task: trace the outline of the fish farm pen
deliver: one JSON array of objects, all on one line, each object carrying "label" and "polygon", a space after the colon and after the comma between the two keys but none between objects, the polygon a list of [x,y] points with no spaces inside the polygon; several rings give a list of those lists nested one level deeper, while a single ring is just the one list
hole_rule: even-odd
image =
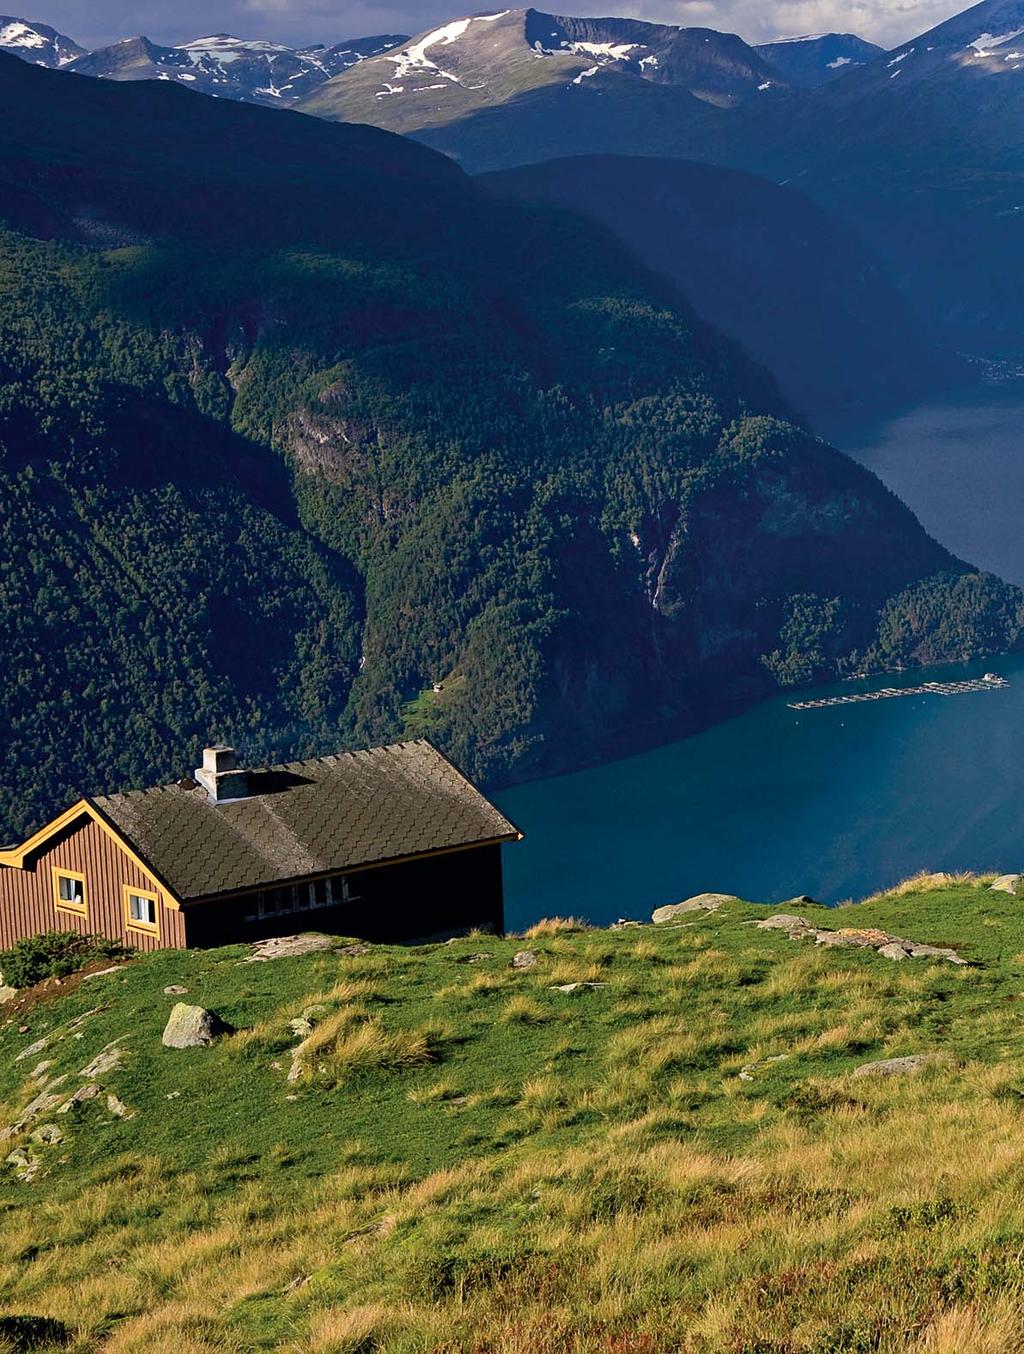
[{"label": "fish farm pen", "polygon": [[872,701],[920,695],[950,696],[975,692],[1000,690],[1009,686],[1009,681],[995,674],[989,673],[982,678],[969,680],[945,682],[928,682],[917,686],[898,688],[883,688],[879,690],[789,703],[789,708],[796,710],[812,710]]}]

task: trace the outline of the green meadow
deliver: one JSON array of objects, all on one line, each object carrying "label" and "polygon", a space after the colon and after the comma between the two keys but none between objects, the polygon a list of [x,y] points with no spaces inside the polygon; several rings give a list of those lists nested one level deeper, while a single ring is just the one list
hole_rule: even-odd
[{"label": "green meadow", "polygon": [[[999,1351],[1024,1349],[1024,929],[1020,902],[983,878],[919,879],[849,910],[785,907],[822,927],[875,927],[958,952],[968,963],[888,960],[872,949],[821,946],[755,927],[767,910],[737,901],[658,926],[607,931],[548,921],[521,938],[470,937],[445,944],[336,951],[248,964],[246,947],[156,954],[13,1008],[0,1026],[0,1125],[12,1125],[55,1077],[61,1098],[88,1084],[99,1091],[64,1114],[50,1108],[7,1139],[0,1154],[0,1351],[290,1351],[294,1354],[661,1354],[667,1352]],[[234,1029],[208,1048],[165,1050],[160,1035],[176,1000],[212,1008]],[[913,1076],[854,1075],[866,1062],[922,1053],[934,1056]],[[537,957],[532,968],[510,964],[526,948]]]}]

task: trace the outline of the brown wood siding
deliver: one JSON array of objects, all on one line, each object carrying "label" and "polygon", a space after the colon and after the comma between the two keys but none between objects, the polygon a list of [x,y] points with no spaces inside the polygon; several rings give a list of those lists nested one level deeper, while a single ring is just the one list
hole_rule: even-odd
[{"label": "brown wood siding", "polygon": [[[17,940],[51,930],[66,930],[106,936],[144,951],[185,946],[183,915],[166,905],[166,895],[155,879],[139,868],[91,818],[84,815],[30,859],[25,870],[0,866],[0,948],[7,948]],[[128,929],[125,922],[124,885],[158,895],[158,935]],[[87,914],[83,916],[56,909],[54,903],[53,868],[63,868],[85,876]]]}]

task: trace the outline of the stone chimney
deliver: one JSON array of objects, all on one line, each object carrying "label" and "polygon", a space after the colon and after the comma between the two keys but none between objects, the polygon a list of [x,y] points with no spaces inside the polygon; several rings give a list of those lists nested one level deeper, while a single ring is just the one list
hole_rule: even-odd
[{"label": "stone chimney", "polygon": [[248,794],[248,772],[238,767],[236,751],[231,747],[219,745],[205,748],[203,754],[203,765],[194,772],[195,780],[206,790],[213,801],[220,802],[245,798]]}]

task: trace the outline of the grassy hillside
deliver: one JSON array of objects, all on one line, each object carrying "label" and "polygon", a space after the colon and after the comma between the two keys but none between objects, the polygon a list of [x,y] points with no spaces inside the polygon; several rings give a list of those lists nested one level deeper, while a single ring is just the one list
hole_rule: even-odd
[{"label": "grassy hillside", "polygon": [[[8,1138],[16,1162],[0,1176],[0,1331],[16,1342],[30,1317],[60,1320],[68,1347],[83,1351],[289,1350],[303,1354],[435,1351],[522,1354],[907,1350],[1017,1350],[1024,1311],[1021,985],[1024,978],[1024,928],[1019,901],[976,880],[925,880],[846,912],[787,905],[819,927],[880,927],[915,941],[955,947],[967,965],[917,958],[894,963],[869,948],[817,946],[752,926],[767,910],[736,902],[644,930],[586,931],[542,926],[524,940],[481,937],[416,948],[369,947],[249,965],[244,948],[152,956],[14,1009],[0,1029],[0,1123],[11,1123],[47,1080],[66,1074],[57,1097],[92,1084],[99,1092],[63,1116],[52,1108],[32,1122],[57,1124],[60,1141]],[[212,1007],[238,1030],[210,1048],[171,1052],[159,1044],[168,1011],[179,998]],[[923,1053],[935,1058],[914,1076],[854,1075],[871,1060]],[[289,1026],[313,1005],[314,1026],[287,1080],[302,1032]],[[121,1065],[79,1075],[117,1039]],[[526,947],[538,957],[534,968],[511,968],[512,954]],[[26,1347],[58,1348],[45,1332]]]}]

